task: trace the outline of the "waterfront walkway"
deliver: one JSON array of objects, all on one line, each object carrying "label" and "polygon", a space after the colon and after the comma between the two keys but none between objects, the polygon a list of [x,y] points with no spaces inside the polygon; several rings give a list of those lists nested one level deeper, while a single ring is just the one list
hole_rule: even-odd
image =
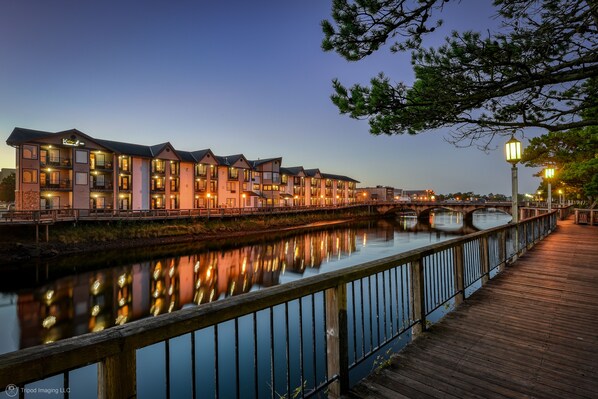
[{"label": "waterfront walkway", "polygon": [[557,231],[542,241],[510,267],[469,298],[460,306],[394,358],[390,366],[369,377],[351,390],[347,397],[352,398],[574,398],[598,398],[598,227],[576,225],[570,220],[559,222]]}]

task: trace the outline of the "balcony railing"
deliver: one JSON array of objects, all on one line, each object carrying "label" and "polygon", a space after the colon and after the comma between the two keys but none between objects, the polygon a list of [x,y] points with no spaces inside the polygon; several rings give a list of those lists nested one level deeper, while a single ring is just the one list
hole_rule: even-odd
[{"label": "balcony railing", "polygon": [[92,170],[112,170],[113,168],[113,166],[111,162],[106,162],[102,164],[97,164],[97,163],[90,168]]},{"label": "balcony railing", "polygon": [[67,179],[63,179],[58,182],[49,182],[41,183],[40,186],[41,189],[72,189],[71,180]]},{"label": "balcony railing", "polygon": [[50,167],[48,166],[57,167],[63,167],[67,168],[71,167],[72,163],[70,158],[65,158],[59,157],[61,158],[55,158],[43,160],[43,158],[40,162],[41,167]]},{"label": "balcony railing", "polygon": [[92,182],[90,186],[91,189],[110,190],[114,189],[112,183],[104,182],[106,183],[100,183]]}]

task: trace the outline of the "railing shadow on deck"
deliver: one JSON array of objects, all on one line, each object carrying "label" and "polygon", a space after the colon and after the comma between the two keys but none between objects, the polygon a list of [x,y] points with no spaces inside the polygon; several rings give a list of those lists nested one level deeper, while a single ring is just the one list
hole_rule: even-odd
[{"label": "railing shadow on deck", "polygon": [[[373,363],[398,341],[422,333],[448,307],[456,306],[465,299],[476,285],[481,285],[556,228],[557,213],[553,212],[514,224],[505,225],[386,258],[197,306],[45,345],[0,355],[0,387],[24,392],[32,387],[51,386],[58,391],[67,392],[75,389],[88,389],[87,395],[113,399],[161,395],[167,397],[337,397],[361,377],[363,365],[368,363],[365,372],[370,372]],[[92,383],[82,388],[77,379],[90,366],[94,375]]]}]

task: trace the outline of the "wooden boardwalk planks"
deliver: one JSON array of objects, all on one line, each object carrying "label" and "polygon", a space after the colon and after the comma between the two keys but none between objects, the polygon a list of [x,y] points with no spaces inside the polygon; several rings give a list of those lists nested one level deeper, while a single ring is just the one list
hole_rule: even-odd
[{"label": "wooden boardwalk planks", "polygon": [[598,398],[598,228],[574,224],[570,221],[562,221],[556,231],[468,299],[464,303],[399,353],[389,367],[365,379],[347,394],[348,398],[586,398]]}]

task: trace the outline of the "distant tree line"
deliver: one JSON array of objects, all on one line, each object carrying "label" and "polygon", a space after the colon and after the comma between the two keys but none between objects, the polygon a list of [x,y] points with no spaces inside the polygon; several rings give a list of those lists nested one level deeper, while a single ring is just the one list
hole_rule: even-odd
[{"label": "distant tree line", "polygon": [[441,194],[436,195],[437,200],[442,201],[473,201],[471,202],[479,201],[496,202],[500,202],[510,200],[505,195],[501,194],[495,194],[491,193],[483,195],[481,194],[476,194],[472,192],[455,192],[457,193]]}]

